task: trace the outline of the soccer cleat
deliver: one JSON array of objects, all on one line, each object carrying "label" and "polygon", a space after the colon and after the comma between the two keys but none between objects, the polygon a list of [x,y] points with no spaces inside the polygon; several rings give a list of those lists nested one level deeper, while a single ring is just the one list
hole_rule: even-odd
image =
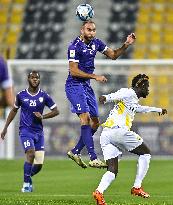
[{"label": "soccer cleat", "polygon": [[144,198],[148,198],[151,196],[146,192],[144,191],[142,187],[138,188],[133,187],[131,190],[131,194],[136,196],[140,196]]},{"label": "soccer cleat", "polygon": [[107,164],[103,162],[99,159],[94,159],[96,160],[90,160],[89,162],[89,166],[95,168],[107,168]]},{"label": "soccer cleat", "polygon": [[85,169],[86,167],[87,169],[87,165],[84,163],[79,154],[73,154],[72,151],[68,151],[67,154],[67,156],[73,160],[81,167]]},{"label": "soccer cleat", "polygon": [[107,205],[104,199],[104,198],[103,194],[96,190],[97,191],[93,192],[93,196],[97,203],[97,205]]},{"label": "soccer cleat", "polygon": [[21,192],[25,193],[24,192],[26,193],[27,192],[32,192],[32,190],[30,186],[31,185],[27,186],[24,186],[22,187]]}]

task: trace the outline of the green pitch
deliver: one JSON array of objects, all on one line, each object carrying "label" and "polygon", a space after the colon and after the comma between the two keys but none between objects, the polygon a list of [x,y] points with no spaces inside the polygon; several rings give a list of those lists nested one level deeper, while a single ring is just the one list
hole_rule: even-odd
[{"label": "green pitch", "polygon": [[[70,160],[50,160],[46,159],[42,172],[33,178],[34,188],[34,193],[21,193],[20,191],[22,186],[23,172],[23,161],[21,160],[10,161],[0,160],[0,205],[71,205],[94,205],[95,203],[92,197],[92,191],[94,191],[98,184],[102,176],[105,171],[97,169],[89,168],[85,170],[74,164],[74,162]],[[148,174],[143,183],[145,190],[151,194],[151,198],[147,199],[136,197],[130,195],[130,190],[133,183],[136,171],[136,160],[124,161],[122,160],[119,165],[119,173],[117,179],[113,182],[111,186],[105,193],[105,199],[108,205],[169,205],[173,204],[173,161],[159,160],[152,160]]]}]

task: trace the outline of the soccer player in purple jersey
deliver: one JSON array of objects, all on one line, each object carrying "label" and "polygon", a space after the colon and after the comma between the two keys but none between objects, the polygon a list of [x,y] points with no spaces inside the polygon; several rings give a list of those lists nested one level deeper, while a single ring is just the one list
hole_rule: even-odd
[{"label": "soccer player in purple jersey", "polygon": [[83,23],[81,30],[81,36],[77,37],[70,45],[68,48],[69,72],[65,87],[66,95],[72,106],[72,112],[77,114],[80,118],[81,130],[81,135],[78,142],[74,148],[67,153],[68,157],[75,161],[77,164],[83,168],[87,168],[87,166],[82,160],[80,156],[81,150],[86,146],[90,159],[89,166],[99,168],[106,167],[106,164],[99,160],[94,150],[93,136],[97,129],[99,125],[98,111],[98,107],[95,96],[94,92],[90,84],[90,79],[93,79],[99,82],[103,83],[107,81],[106,77],[102,75],[98,75],[94,74],[94,61],[97,51],[102,53],[109,58],[115,60],[127,49],[129,45],[133,44],[136,38],[134,33],[131,33],[127,38],[124,44],[119,48],[114,50],[106,46],[101,40],[96,38],[96,27],[94,22],[90,20]]},{"label": "soccer player in purple jersey", "polygon": [[7,65],[4,59],[2,58],[4,57],[0,57],[0,85],[2,96],[0,99],[0,105],[1,107],[12,106],[14,102],[14,98],[12,82],[10,78],[9,78]]},{"label": "soccer player in purple jersey", "polygon": [[[40,74],[36,71],[31,71],[28,75],[28,80],[29,86],[27,89],[23,90],[17,94],[14,106],[10,112],[8,116],[3,130],[1,134],[1,138],[4,139],[7,132],[7,128],[16,115],[17,111],[21,106],[20,120],[19,133],[20,139],[26,155],[26,160],[24,164],[24,181],[23,185],[22,192],[32,192],[32,181],[31,177],[38,173],[41,169],[44,161],[44,137],[42,120],[52,118],[58,115],[59,113],[57,106],[50,96],[44,91],[39,88],[40,80]],[[49,107],[51,111],[47,114],[43,114],[43,109],[44,111],[45,106]]]}]

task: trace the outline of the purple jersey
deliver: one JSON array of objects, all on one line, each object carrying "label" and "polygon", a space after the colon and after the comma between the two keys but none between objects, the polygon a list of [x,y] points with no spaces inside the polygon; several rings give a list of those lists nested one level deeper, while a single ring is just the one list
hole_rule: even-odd
[{"label": "purple jersey", "polygon": [[3,89],[5,89],[11,86],[11,84],[12,84],[10,79],[9,78],[8,71],[6,63],[2,57],[0,57],[0,87]]},{"label": "purple jersey", "polygon": [[[79,69],[85,72],[86,73],[92,74],[93,73],[95,68],[94,65],[94,61],[97,51],[98,51],[103,53],[107,48],[107,46],[100,40],[96,38],[92,39],[88,45],[84,43],[84,41],[79,38],[81,37],[77,37],[70,45],[68,48],[68,60],[70,61],[77,62],[78,64]],[[85,82],[90,83],[90,80],[85,78],[82,78],[72,77],[69,72],[69,74],[66,82],[67,84],[70,82],[78,83]]]},{"label": "purple jersey", "polygon": [[34,114],[33,112],[40,112],[42,115],[45,106],[49,107],[51,109],[55,108],[56,106],[55,102],[52,99],[46,92],[40,89],[38,91],[35,95],[31,95],[28,90],[29,89],[25,89],[17,94],[14,106],[17,108],[21,107],[20,120],[20,127],[19,125],[20,132],[25,131],[23,130],[36,131],[42,132],[43,130],[43,128],[42,121],[37,118]]}]

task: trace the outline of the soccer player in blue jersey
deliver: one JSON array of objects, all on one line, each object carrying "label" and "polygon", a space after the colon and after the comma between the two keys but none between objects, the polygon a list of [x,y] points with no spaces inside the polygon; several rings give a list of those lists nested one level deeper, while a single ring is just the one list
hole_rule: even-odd
[{"label": "soccer player in blue jersey", "polygon": [[7,65],[4,59],[2,58],[4,57],[0,57],[0,82],[1,94],[0,103],[0,107],[12,106],[14,102],[14,97],[13,90],[12,81],[9,76],[8,71]]},{"label": "soccer player in blue jersey", "polygon": [[106,167],[105,163],[99,160],[94,150],[93,136],[97,129],[99,125],[98,111],[98,107],[94,93],[94,92],[90,84],[90,79],[93,79],[99,82],[103,83],[107,81],[106,77],[102,75],[98,75],[94,74],[94,61],[97,51],[102,53],[109,58],[115,60],[127,49],[129,45],[133,44],[136,38],[134,33],[131,33],[127,38],[124,44],[119,48],[114,50],[106,46],[101,40],[96,38],[96,27],[94,22],[90,20],[83,23],[81,30],[81,36],[77,37],[70,45],[68,48],[69,72],[65,87],[66,95],[72,106],[72,112],[77,114],[80,118],[81,130],[81,135],[77,144],[74,148],[67,153],[68,157],[75,161],[77,164],[83,168],[87,168],[87,166],[82,160],[80,156],[81,150],[86,146],[90,159],[89,166],[99,168]]},{"label": "soccer player in blue jersey", "polygon": [[[23,90],[17,94],[14,106],[10,112],[8,116],[3,130],[1,134],[1,138],[4,139],[7,132],[7,128],[16,115],[19,108],[21,108],[20,119],[19,134],[22,145],[26,155],[26,160],[24,164],[24,181],[23,185],[22,192],[32,192],[32,181],[31,177],[38,173],[41,169],[44,161],[44,137],[42,121],[46,119],[52,118],[58,115],[59,113],[57,106],[50,96],[44,91],[39,88],[40,80],[40,74],[36,71],[31,71],[28,75],[28,80],[29,86],[27,89]],[[51,111],[46,114],[43,114],[43,109],[44,111],[45,106],[49,107]]]}]

